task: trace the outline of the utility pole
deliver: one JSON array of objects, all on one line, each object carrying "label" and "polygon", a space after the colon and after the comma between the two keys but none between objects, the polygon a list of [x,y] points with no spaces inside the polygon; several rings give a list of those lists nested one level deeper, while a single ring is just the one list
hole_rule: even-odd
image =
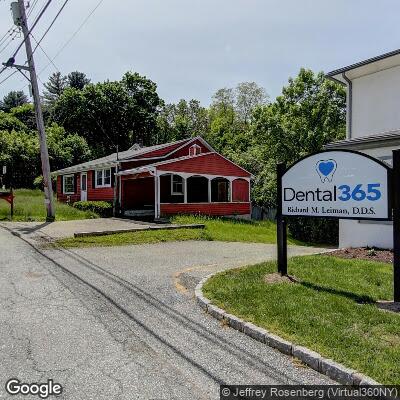
[{"label": "utility pole", "polygon": [[[28,68],[15,65],[19,70],[24,69],[29,69],[32,92],[34,103],[37,127],[39,134],[41,159],[45,199],[45,203],[47,211],[47,221],[54,221],[55,217],[55,212],[49,160],[47,142],[41,105],[38,85],[30,38],[25,8],[24,0],[18,0],[18,2],[11,3],[11,7],[15,24],[21,27],[23,34],[27,57]],[[14,66],[13,64],[9,64],[8,66]]]}]

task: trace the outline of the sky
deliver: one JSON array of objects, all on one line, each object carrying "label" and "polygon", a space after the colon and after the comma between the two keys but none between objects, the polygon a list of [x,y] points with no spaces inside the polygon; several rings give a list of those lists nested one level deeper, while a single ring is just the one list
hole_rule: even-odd
[{"label": "sky", "polygon": [[[400,47],[400,2],[395,0],[166,0],[104,0],[69,44],[38,77],[45,83],[50,74],[58,69],[64,74],[74,70],[85,72],[92,81],[119,80],[127,70],[136,71],[157,83],[160,96],[167,102],[177,102],[180,98],[197,99],[206,106],[210,104],[213,93],[222,87],[234,87],[240,82],[253,81],[265,88],[272,100],[278,95],[290,76],[295,76],[301,67],[325,72],[393,50]],[[43,49],[52,60],[100,0],[70,0],[42,43]],[[53,0],[32,33],[38,41],[65,0]],[[0,85],[0,99],[11,90],[27,90],[26,81],[19,73]],[[9,0],[0,0],[0,38],[12,25]],[[35,55],[36,69],[40,71],[50,62],[41,50],[37,49]],[[22,39],[16,38],[6,49],[0,52],[0,61],[5,62]],[[30,18],[30,24],[47,0],[37,0]],[[26,59],[24,48],[17,54],[16,63],[23,64]],[[7,71],[0,75],[0,81],[8,75]]]}]

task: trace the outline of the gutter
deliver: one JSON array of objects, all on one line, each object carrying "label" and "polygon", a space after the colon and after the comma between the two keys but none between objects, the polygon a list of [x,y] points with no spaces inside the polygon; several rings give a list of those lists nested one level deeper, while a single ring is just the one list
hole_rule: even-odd
[{"label": "gutter", "polygon": [[347,122],[347,139],[351,139],[352,137],[352,124],[353,104],[353,92],[352,81],[347,77],[345,72],[342,72],[342,76],[343,78],[347,83],[348,92],[347,105],[347,113],[346,120],[347,118],[346,124]]}]

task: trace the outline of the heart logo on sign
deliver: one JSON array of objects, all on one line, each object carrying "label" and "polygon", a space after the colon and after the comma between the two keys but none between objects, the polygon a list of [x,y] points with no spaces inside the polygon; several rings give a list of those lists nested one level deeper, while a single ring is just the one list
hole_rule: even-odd
[{"label": "heart logo on sign", "polygon": [[322,183],[327,182],[325,181],[331,182],[332,180],[337,167],[337,164],[335,160],[330,159],[328,160],[321,160],[317,162],[316,167],[317,172],[320,177]]}]

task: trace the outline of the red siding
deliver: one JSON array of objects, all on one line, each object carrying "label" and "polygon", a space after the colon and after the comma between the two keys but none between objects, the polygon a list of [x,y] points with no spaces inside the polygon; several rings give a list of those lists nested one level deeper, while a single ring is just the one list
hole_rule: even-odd
[{"label": "red siding", "polygon": [[212,153],[206,155],[164,164],[157,167],[158,170],[167,171],[181,172],[205,174],[224,176],[234,176],[249,177],[250,174],[223,157],[216,153]]},{"label": "red siding", "polygon": [[145,153],[137,157],[138,158],[142,158],[159,157],[163,156],[176,149],[185,144],[183,143],[185,142],[181,142],[179,143],[173,144],[169,146],[165,147],[161,149],[156,150]]},{"label": "red siding", "polygon": [[197,140],[195,140],[195,141],[188,144],[181,149],[177,151],[173,154],[167,157],[166,159],[170,159],[182,157],[189,156],[189,148],[194,145],[197,144],[201,149],[201,153],[209,153],[210,151],[201,141]]},{"label": "red siding", "polygon": [[249,202],[249,184],[246,180],[242,179],[237,179],[232,182],[232,199],[233,201],[244,202]]},{"label": "red siding", "polygon": [[194,203],[192,204],[161,204],[160,209],[161,215],[184,214],[200,214],[205,215],[216,216],[239,215],[250,214],[250,203]]},{"label": "red siding", "polygon": [[[87,197],[88,201],[113,201],[114,199],[114,187],[100,188],[94,188],[93,185],[93,171],[88,171],[87,176]],[[114,179],[114,176],[112,176],[112,179]]]},{"label": "red siding", "polygon": [[121,170],[124,170],[136,168],[146,165],[152,164],[158,161],[156,160],[133,160],[135,161],[123,162],[121,164]]},{"label": "red siding", "polygon": [[[87,171],[87,201],[113,201],[114,197],[114,187],[106,188],[93,188],[92,180],[93,176],[93,171]],[[80,178],[80,173],[75,174],[76,180],[75,194],[71,195],[67,195],[62,193],[62,189],[61,184],[62,176],[57,176],[57,199],[62,202],[67,202],[69,197],[71,202],[81,201]]]},{"label": "red siding", "polygon": [[75,194],[70,195],[62,193],[62,181],[63,177],[58,175],[57,180],[57,199],[61,202],[65,202],[69,201],[72,203],[78,201],[80,201],[80,174],[74,174],[75,176]]},{"label": "red siding", "polygon": [[[203,143],[198,140],[185,145],[181,143],[177,147],[184,145],[183,148],[168,156],[164,158],[167,160],[182,157],[189,156],[189,149],[192,145],[196,144],[200,146],[202,153],[209,153],[210,151]],[[159,162],[161,160],[153,160],[140,159],[138,160],[134,160],[127,162],[121,162],[121,169],[124,170],[136,168],[142,166]],[[138,157],[138,158],[151,157],[158,157],[162,155],[159,155],[154,155],[155,151],[144,155]],[[168,148],[168,150],[164,155],[169,153],[169,152],[174,150],[174,148]]]}]

